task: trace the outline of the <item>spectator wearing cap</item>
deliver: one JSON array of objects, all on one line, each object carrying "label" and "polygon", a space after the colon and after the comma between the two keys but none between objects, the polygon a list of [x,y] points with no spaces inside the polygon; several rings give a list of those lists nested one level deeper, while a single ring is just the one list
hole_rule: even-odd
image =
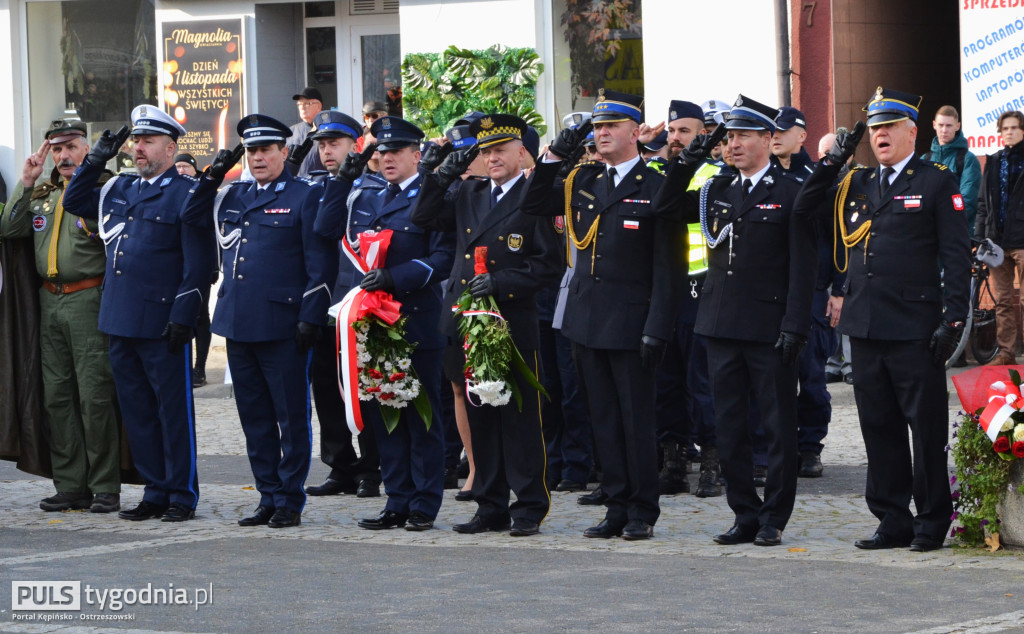
[{"label": "spectator wearing cap", "polygon": [[[942,548],[953,510],[945,447],[949,437],[945,365],[960,336],[969,306],[970,248],[963,202],[956,178],[946,169],[914,156],[920,96],[879,87],[865,107],[871,147],[879,169],[853,169],[837,187],[836,178],[856,149],[863,127],[841,135],[804,185],[796,212],[833,220],[827,227],[842,239],[837,263],[848,270],[847,290],[838,326],[841,333],[849,335],[856,374],[853,386],[868,462],[865,496],[867,506],[880,523],[872,537],[855,541],[856,548],[881,549],[910,546],[911,551],[924,552]],[[909,508],[912,497],[916,513]]]},{"label": "spectator wearing cap", "polygon": [[[992,240],[1004,249],[1005,257],[1002,266],[991,268],[991,280],[995,295],[998,354],[988,365],[1011,365],[1016,363],[1016,343],[1021,329],[1018,307],[1014,305],[1017,293],[1014,289],[1014,281],[1024,270],[1024,218],[1017,216],[1018,210],[1024,209],[1024,124],[1024,114],[1019,111],[1008,111],[1001,114],[997,121],[997,130],[1005,147],[988,157],[981,185],[977,226],[977,234],[979,238]],[[965,199],[964,204],[966,210],[968,203]]]},{"label": "spectator wearing cap", "polygon": [[[450,154],[438,170],[425,176],[419,198],[412,211],[412,219],[419,227],[434,231],[456,231],[455,259],[445,287],[444,307],[456,304],[465,290],[477,297],[492,296],[509,326],[513,340],[532,370],[537,373],[538,326],[536,293],[545,286],[556,282],[562,271],[557,236],[551,223],[520,214],[520,201],[527,184],[520,167],[527,152],[523,143],[528,127],[520,117],[503,114],[489,114],[470,122],[470,132],[478,143]],[[535,535],[549,510],[550,500],[545,481],[545,462],[540,393],[518,378],[523,405],[521,411],[514,402],[499,406],[485,404],[467,409],[476,467],[472,492],[478,508],[472,520],[452,526],[460,534],[508,530],[513,537]],[[478,151],[483,155],[489,180],[466,179],[452,197],[449,187],[466,171]],[[459,340],[456,317],[445,311],[441,318],[442,329],[452,343]],[[487,246],[488,272],[474,276],[474,251],[477,246]],[[445,358],[445,374],[451,379],[461,373],[465,357],[452,355]],[[510,490],[517,498],[510,505]]]},{"label": "spectator wearing cap", "polygon": [[[321,209],[320,230],[333,238],[345,240],[358,251],[360,234],[369,231],[391,231],[385,265],[365,272],[344,261],[338,276],[338,294],[359,288],[390,293],[401,305],[406,339],[415,346],[411,361],[433,411],[429,425],[413,406],[404,408],[398,426],[388,432],[376,401],[360,403],[364,425],[372,430],[380,457],[381,473],[388,498],[384,509],[375,517],[358,520],[359,527],[369,530],[383,530],[402,527],[410,531],[431,530],[442,503],[445,477],[443,425],[441,421],[441,368],[445,339],[436,327],[442,316],[440,283],[452,265],[454,237],[447,233],[423,230],[409,219],[422,186],[419,144],[425,135],[418,127],[399,117],[386,116],[376,119],[370,127],[380,155],[381,173],[388,185],[383,189],[357,188],[351,196],[341,187],[329,187]],[[339,174],[338,181],[352,185],[358,173],[350,163]],[[370,158],[365,150],[361,160]]]},{"label": "spectator wearing cap", "polygon": [[182,206],[195,180],[178,174],[173,161],[177,153],[177,140],[185,128],[155,105],[140,105],[132,111],[133,158],[138,174],[120,174],[106,183],[97,209],[95,187],[107,161],[115,157],[128,133],[115,135],[106,130],[75,173],[64,195],[64,210],[88,220],[99,215],[98,235],[106,247],[106,265],[98,328],[109,336],[110,361],[134,463],[146,484],[142,501],[133,509],[120,511],[120,518],[135,521],[161,517],[166,523],[193,519],[199,495],[196,462],[195,427],[191,380],[191,339],[213,266],[209,214],[187,220]]},{"label": "spectator wearing cap", "polygon": [[174,156],[174,165],[178,172],[180,174],[194,178],[198,176],[198,167],[196,159],[190,154],[186,153],[182,153]]},{"label": "spectator wearing cap", "polygon": [[233,381],[236,404],[249,453],[249,461],[260,497],[256,511],[238,521],[240,526],[292,527],[299,525],[306,498],[303,487],[311,462],[310,367],[313,347],[324,326],[331,299],[329,284],[336,272],[335,246],[313,230],[323,188],[320,184],[291,176],[285,168],[289,128],[278,120],[258,113],[244,117],[237,125],[253,180],[236,181],[215,198],[211,197],[232,165],[218,166],[221,156],[201,180],[186,210],[186,216],[214,214],[224,276],[213,318],[212,330],[226,339],[228,362]]},{"label": "spectator wearing cap", "polygon": [[[729,101],[712,99],[706,101],[701,104],[701,108],[703,113],[704,127],[708,134],[713,133],[720,124],[724,123],[724,118],[729,112],[731,105]],[[709,161],[714,162],[721,167],[723,162],[721,158],[725,143],[724,139],[721,144],[713,148]]]},{"label": "spectator wearing cap", "polygon": [[[726,483],[727,501],[735,517],[733,527],[713,539],[724,546],[751,542],[761,546],[779,545],[795,504],[797,475],[797,360],[809,333],[814,273],[814,234],[811,224],[794,220],[793,209],[799,185],[772,164],[770,147],[778,111],[740,94],[725,121],[729,148],[738,176],[717,176],[679,202],[668,195],[679,188],[670,172],[662,204],[682,210],[688,222],[699,221],[709,248],[709,268],[696,318],[695,332],[707,339],[719,456]],[[756,402],[768,444],[766,483],[763,498],[758,495],[753,479],[753,456],[749,412],[752,402]],[[710,148],[698,142],[683,152],[684,164],[700,159]]]},{"label": "spectator wearing cap", "polygon": [[[714,415],[708,375],[706,341],[693,333],[695,321],[707,268],[707,248],[698,221],[687,225],[686,237],[687,286],[681,294],[675,331],[656,375],[657,387],[656,413],[662,461],[659,476],[659,491],[663,496],[691,492],[687,475],[690,458],[701,461],[700,476],[695,494],[701,497],[721,496],[720,472],[714,426]],[[706,132],[704,112],[696,103],[673,99],[669,104],[666,131],[669,141],[669,156],[674,162],[696,136]],[[719,172],[721,166],[709,160],[702,163],[686,189],[697,192],[705,182]],[[695,442],[701,446],[698,455]]]},{"label": "spectator wearing cap", "polygon": [[[105,513],[119,510],[120,474],[120,427],[117,419],[114,386],[107,349],[107,335],[98,329],[102,283],[106,263],[103,243],[97,235],[96,217],[82,218],[65,212],[62,197],[68,181],[89,152],[86,123],[78,120],[56,120],[51,125],[40,148],[26,159],[21,178],[7,204],[0,212],[0,239],[32,238],[35,249],[35,269],[43,284],[39,290],[40,316],[40,350],[43,386],[43,405],[49,421],[49,446],[53,481],[57,494],[41,501],[40,506],[45,512],[82,509]],[[110,172],[102,172],[92,193],[94,206],[100,197],[98,187],[110,180]],[[55,165],[48,178],[40,182],[47,156],[51,156]]]},{"label": "spectator wearing cap", "polygon": [[573,342],[578,372],[588,398],[596,452],[602,468],[601,490],[607,495],[605,519],[584,532],[585,537],[639,540],[650,538],[660,513],[658,486],[655,371],[672,336],[683,273],[676,243],[683,230],[675,220],[677,214],[656,215],[652,204],[664,177],[644,165],[637,146],[642,118],[642,97],[605,90],[593,108],[594,138],[606,164],[586,163],[572,170],[565,179],[556,177],[565,160],[571,161],[579,141],[576,130],[563,130],[534,174],[523,208],[525,214],[551,216],[564,215],[569,242],[576,250],[573,278],[567,296],[561,332]]},{"label": "spectator wearing cap", "polygon": [[361,152],[366,145],[374,140],[370,132],[370,129],[374,121],[383,116],[388,116],[388,110],[386,104],[381,101],[371,100],[364,103],[362,109],[363,129],[364,135],[357,142],[356,151]]},{"label": "spectator wearing cap", "polygon": [[308,137],[316,128],[314,121],[315,117],[324,109],[322,93],[316,88],[308,86],[292,97],[296,104],[300,121],[290,127],[290,136],[286,143],[292,165],[299,165],[297,170],[288,165],[290,172],[299,177],[308,177],[314,172],[322,171],[326,168],[321,162],[318,152],[310,151],[313,145],[307,142]]},{"label": "spectator wearing cap", "polygon": [[[812,300],[811,327],[808,343],[798,359],[798,425],[799,477],[819,477],[824,473],[820,456],[831,416],[830,395],[826,387],[825,364],[836,346],[834,334],[830,322],[834,313],[837,321],[841,311],[845,274],[837,271],[834,264],[832,236],[816,225],[817,271],[814,296]],[[799,110],[790,106],[782,106],[776,119],[776,131],[772,139],[772,159],[779,170],[802,184],[811,173],[814,163],[804,147],[807,135],[805,115]]]},{"label": "spectator wearing cap", "polygon": [[[345,419],[344,403],[338,385],[336,340],[334,328],[326,326],[314,347],[311,374],[312,392],[320,426],[320,459],[331,468],[329,474],[323,484],[306,487],[306,494],[313,496],[324,496],[345,493],[365,497],[376,497],[380,495],[380,462],[373,430],[367,427],[358,435],[359,455],[354,451],[352,434]],[[354,151],[356,140],[362,136],[362,126],[356,119],[336,110],[327,110],[319,113],[313,121],[317,128],[311,137],[317,145],[320,158],[327,170],[327,174],[315,176],[325,187],[324,199],[331,199],[335,196],[345,199],[353,184],[348,181],[343,182],[337,178],[349,154]],[[339,301],[350,288],[349,279],[343,275],[340,280],[336,276],[327,281],[332,289],[332,301]],[[373,177],[360,175],[355,179],[357,187],[379,191],[385,186]],[[348,259],[339,251],[336,240],[332,257],[339,261],[339,268],[350,269]],[[335,187],[345,190],[336,193]]]}]

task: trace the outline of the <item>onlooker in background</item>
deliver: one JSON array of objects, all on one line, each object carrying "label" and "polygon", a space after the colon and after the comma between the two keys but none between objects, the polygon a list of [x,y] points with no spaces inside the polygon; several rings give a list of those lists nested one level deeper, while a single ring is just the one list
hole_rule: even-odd
[{"label": "onlooker in background", "polygon": [[174,156],[174,165],[179,174],[195,178],[198,173],[198,168],[196,159],[190,154],[186,153],[182,153]]},{"label": "onlooker in background", "polygon": [[286,143],[289,155],[294,162],[301,156],[300,168],[294,175],[300,177],[308,177],[311,172],[325,170],[318,153],[309,151],[312,146],[312,140],[307,144],[307,138],[316,128],[314,121],[315,116],[323,109],[323,98],[319,90],[313,87],[307,86],[292,97],[296,104],[300,121],[290,127],[291,134]]},{"label": "onlooker in background", "polygon": [[967,141],[960,130],[961,126],[958,112],[952,105],[944,105],[938,109],[932,124],[937,136],[932,141],[930,152],[923,154],[923,159],[944,164],[958,177],[970,234],[974,235],[978,196],[981,182],[981,167],[977,158],[969,149]]},{"label": "onlooker in background", "polygon": [[[370,128],[377,119],[388,114],[387,106],[382,101],[366,101],[362,108],[362,114],[364,126],[363,130],[364,134],[356,143],[356,151],[360,153],[367,144],[375,141],[370,132]],[[370,167],[375,174],[378,170],[379,166],[375,167],[371,163]]]},{"label": "onlooker in background", "polygon": [[1021,142],[1024,137],[1024,115],[1019,111],[1008,111],[999,116],[997,127],[1005,147],[988,157],[981,184],[978,212],[976,220],[976,233],[979,238],[991,239],[1004,249],[1005,257],[1003,265],[991,269],[990,279],[995,296],[998,355],[987,365],[1012,365],[1016,359],[1016,345],[1020,330],[1017,309],[1013,304],[1015,275],[1024,270],[1024,150]]}]

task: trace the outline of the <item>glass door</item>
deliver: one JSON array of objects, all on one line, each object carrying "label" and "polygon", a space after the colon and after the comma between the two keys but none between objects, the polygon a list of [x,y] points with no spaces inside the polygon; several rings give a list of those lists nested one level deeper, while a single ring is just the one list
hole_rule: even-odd
[{"label": "glass door", "polygon": [[354,26],[350,27],[352,52],[352,113],[361,113],[363,104],[368,101],[378,101],[384,103],[387,110],[393,116],[402,116],[401,60],[400,37],[396,27],[382,26]]}]

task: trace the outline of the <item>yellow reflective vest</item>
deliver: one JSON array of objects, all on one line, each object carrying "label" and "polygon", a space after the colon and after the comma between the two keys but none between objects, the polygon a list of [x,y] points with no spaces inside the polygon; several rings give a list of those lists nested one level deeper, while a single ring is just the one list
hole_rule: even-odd
[{"label": "yellow reflective vest", "polygon": [[[689,247],[688,254],[688,275],[692,277],[705,273],[708,269],[708,257],[706,243],[699,222],[687,224],[687,230],[688,238],[687,243]],[[692,191],[698,191],[703,185],[720,171],[721,167],[714,164],[705,162],[696,172],[687,190]]]}]

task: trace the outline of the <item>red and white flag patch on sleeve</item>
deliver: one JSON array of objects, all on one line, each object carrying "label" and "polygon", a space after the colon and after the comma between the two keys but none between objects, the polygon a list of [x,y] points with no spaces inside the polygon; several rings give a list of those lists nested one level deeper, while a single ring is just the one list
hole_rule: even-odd
[{"label": "red and white flag patch on sleeve", "polygon": [[960,211],[964,211],[964,203],[963,198],[961,194],[956,194],[952,196],[952,200],[955,210]]}]

